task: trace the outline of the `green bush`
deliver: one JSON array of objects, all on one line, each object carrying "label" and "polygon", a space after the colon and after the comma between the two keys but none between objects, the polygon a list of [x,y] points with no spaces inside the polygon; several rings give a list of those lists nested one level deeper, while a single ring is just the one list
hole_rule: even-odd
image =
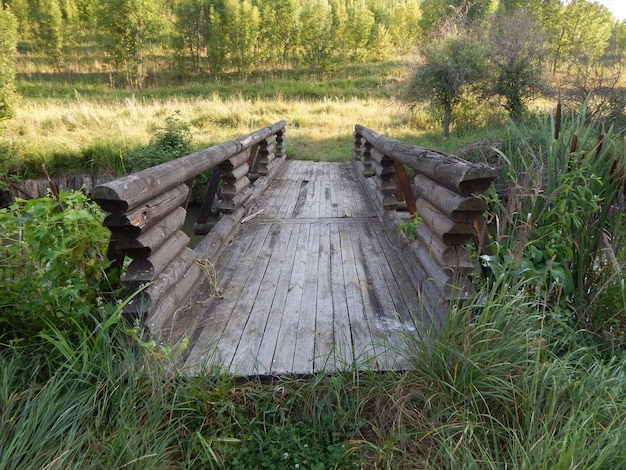
[{"label": "green bush", "polygon": [[0,225],[3,229],[0,247],[0,342],[16,341],[33,341],[43,333],[55,328],[69,334],[84,327],[92,327],[96,307],[101,301],[101,284],[106,281],[105,269],[108,263],[104,255],[109,233],[102,225],[103,216],[98,207],[79,192],[62,192],[58,199],[50,197],[26,201],[19,199],[8,208],[0,210]]},{"label": "green bush", "polygon": [[189,125],[180,119],[177,114],[166,118],[164,127],[158,129],[147,147],[131,153],[125,158],[125,168],[127,172],[135,172],[158,165],[190,153],[191,150],[192,138]]}]

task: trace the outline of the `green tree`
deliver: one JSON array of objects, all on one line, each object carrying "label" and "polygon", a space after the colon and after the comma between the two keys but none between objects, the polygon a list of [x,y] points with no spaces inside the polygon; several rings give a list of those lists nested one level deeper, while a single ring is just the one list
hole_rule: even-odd
[{"label": "green tree", "polygon": [[390,19],[389,31],[394,47],[401,52],[406,52],[416,45],[421,35],[420,19],[422,15],[420,6],[417,0],[408,0],[393,10]]},{"label": "green tree", "polygon": [[209,65],[212,73],[216,74],[220,74],[225,66],[226,62],[227,48],[226,31],[223,18],[224,16],[222,5],[216,5],[212,4],[209,6],[207,40],[206,38],[207,48],[207,53]]},{"label": "green tree", "polygon": [[552,42],[553,46],[553,73],[561,67],[568,68],[575,65],[583,57],[587,60],[597,59],[603,55],[609,43],[614,23],[613,17],[609,10],[601,4],[584,0],[573,0],[563,7]]},{"label": "green tree", "polygon": [[99,14],[100,25],[107,35],[105,45],[114,58],[118,71],[123,73],[128,86],[133,89],[141,89],[146,78],[146,74],[143,66],[144,62],[144,50],[148,43],[156,39],[161,22],[159,3],[153,0],[107,0],[101,3],[101,10]]},{"label": "green tree", "polygon": [[370,41],[375,23],[375,18],[373,14],[362,1],[356,0],[348,0],[346,8],[347,20],[342,40],[351,58],[356,61],[361,61],[366,57],[367,47]]},{"label": "green tree", "polygon": [[238,72],[246,74],[252,71],[255,60],[255,50],[260,30],[260,13],[257,7],[252,4],[249,0],[224,0],[224,18],[223,22],[227,49]]},{"label": "green tree", "polygon": [[303,5],[300,14],[300,22],[301,26],[300,37],[300,43],[304,62],[315,70],[325,72],[329,70],[331,64],[334,42],[333,19],[332,10],[328,0],[309,0]]},{"label": "green tree", "polygon": [[174,6],[175,22],[176,26],[175,28],[176,34],[174,38],[174,47],[180,57],[190,57],[195,71],[199,71],[201,59],[206,51],[207,26],[209,11],[208,5],[206,0],[179,0]]},{"label": "green tree", "polygon": [[33,0],[30,4],[30,19],[33,30],[33,36],[38,49],[44,52],[55,67],[61,67],[63,60],[63,13],[58,0]]},{"label": "green tree", "polygon": [[298,0],[276,0],[272,2],[268,2],[263,0],[257,0],[257,6],[261,14],[261,21],[258,47],[258,51],[269,64],[274,65],[280,64],[284,67],[291,58],[298,43],[300,25],[299,24],[299,4]]},{"label": "green tree", "polygon": [[489,42],[491,49],[490,59],[493,72],[488,88],[491,93],[502,96],[505,100],[504,108],[509,112],[512,119],[517,121],[521,118],[526,108],[526,103],[528,99],[545,88],[545,83],[542,72],[541,60],[545,52],[546,39],[542,35],[533,18],[524,8],[512,11],[502,12],[494,17],[490,31]]},{"label": "green tree", "polygon": [[17,95],[15,89],[15,70],[16,52],[18,36],[17,31],[17,19],[12,13],[9,8],[0,6],[0,121],[12,117]]},{"label": "green tree", "polygon": [[444,137],[448,137],[455,107],[462,101],[467,90],[484,78],[486,67],[487,49],[469,35],[462,33],[457,33],[433,41],[423,49],[423,60],[410,80],[409,89],[409,99],[413,102],[420,101],[425,98],[430,99],[432,104],[443,113],[442,132]]},{"label": "green tree", "polygon": [[487,18],[496,6],[496,0],[422,0],[421,6],[422,14],[420,21],[421,28],[427,35],[437,29],[441,23],[444,23],[451,18],[458,17],[462,17],[469,24],[478,24]]}]

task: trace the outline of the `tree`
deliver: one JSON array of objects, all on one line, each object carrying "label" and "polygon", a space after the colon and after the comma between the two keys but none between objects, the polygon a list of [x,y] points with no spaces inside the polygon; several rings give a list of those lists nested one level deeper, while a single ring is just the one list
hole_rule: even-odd
[{"label": "tree", "polygon": [[553,37],[553,74],[561,67],[567,68],[575,65],[583,56],[589,61],[601,57],[609,43],[614,23],[613,17],[609,10],[601,4],[584,0],[573,0],[564,6],[557,25],[557,29]]},{"label": "tree", "polygon": [[276,65],[280,64],[284,67],[293,54],[294,50],[298,43],[300,26],[299,21],[299,4],[298,0],[276,0],[269,2],[261,0],[257,0],[257,5],[261,14],[261,19],[259,45],[259,52],[269,64]]},{"label": "tree", "polygon": [[542,74],[541,60],[545,52],[546,39],[542,37],[541,30],[536,27],[536,22],[526,9],[518,9],[496,15],[492,23],[489,36],[489,42],[491,49],[490,59],[493,72],[488,91],[492,94],[501,95],[505,100],[504,106],[513,120],[519,120],[522,116],[529,98],[544,88],[544,82]]},{"label": "tree", "polygon": [[331,7],[328,0],[309,0],[303,5],[300,14],[300,22],[301,26],[300,39],[300,43],[305,63],[310,66],[319,71],[325,72],[330,68],[334,43],[333,38],[334,33],[333,28],[333,19]]},{"label": "tree", "polygon": [[394,46],[401,52],[407,52],[416,44],[421,35],[420,19],[422,15],[420,6],[417,0],[408,0],[393,10],[390,20],[389,32]]},{"label": "tree", "polygon": [[143,68],[143,55],[144,49],[149,42],[155,39],[160,26],[159,3],[153,0],[107,0],[101,3],[101,10],[99,15],[100,25],[107,35],[106,47],[113,56],[117,67],[124,75],[128,86],[132,88],[142,88],[147,75]]},{"label": "tree", "polygon": [[477,83],[484,77],[487,51],[478,41],[463,33],[457,33],[433,41],[423,49],[423,60],[412,77],[409,87],[409,99],[414,102],[426,98],[430,99],[432,104],[443,112],[442,132],[444,137],[449,136],[454,109],[462,100],[468,88]]},{"label": "tree", "polygon": [[356,61],[360,61],[365,58],[368,44],[370,41],[375,23],[374,15],[367,7],[364,3],[356,0],[348,0],[346,9],[347,19],[342,41],[351,58]]},{"label": "tree", "polygon": [[30,16],[31,26],[34,29],[33,34],[38,48],[42,50],[56,67],[60,67],[63,60],[63,14],[58,0],[35,0],[31,2]]},{"label": "tree", "polygon": [[436,30],[441,23],[445,22],[451,17],[458,16],[461,12],[468,25],[478,24],[485,20],[494,9],[495,5],[495,0],[422,0],[421,6],[422,14],[420,21],[420,28],[427,34],[431,33]]},{"label": "tree", "polygon": [[211,4],[209,7],[207,39],[206,38],[207,48],[207,53],[209,65],[212,73],[217,74],[221,73],[226,63],[227,47],[226,33],[223,19],[224,13],[220,5]]},{"label": "tree", "polygon": [[195,71],[199,71],[201,58],[206,50],[206,46],[208,11],[208,6],[206,0],[179,0],[174,6],[174,10],[176,26],[176,35],[174,41],[174,46],[179,56],[183,57],[186,56],[190,57]]},{"label": "tree", "polygon": [[17,31],[17,19],[7,7],[0,6],[0,121],[12,117],[17,95],[15,89],[15,68],[17,41],[18,36]]},{"label": "tree", "polygon": [[223,25],[225,32],[225,36],[227,49],[231,56],[234,64],[240,73],[246,74],[252,71],[255,60],[255,48],[258,39],[260,28],[260,13],[257,7],[252,4],[249,0],[224,0],[224,12]]}]

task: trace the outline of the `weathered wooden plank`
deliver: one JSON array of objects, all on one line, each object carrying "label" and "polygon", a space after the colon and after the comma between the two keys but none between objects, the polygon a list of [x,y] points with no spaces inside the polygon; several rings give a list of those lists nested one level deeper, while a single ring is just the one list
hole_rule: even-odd
[{"label": "weathered wooden plank", "polygon": [[361,294],[365,308],[364,312],[376,353],[376,359],[378,366],[381,370],[393,370],[397,361],[397,353],[391,348],[390,340],[385,329],[385,319],[392,318],[397,316],[396,310],[386,285],[380,277],[378,266],[378,259],[380,251],[380,247],[376,250],[371,249],[366,252],[365,247],[371,248],[371,239],[373,235],[369,229],[369,224],[358,225],[359,229],[351,234]]},{"label": "weathered wooden plank", "polygon": [[225,358],[221,357],[217,345],[218,341],[228,322],[234,306],[241,292],[251,273],[251,266],[253,254],[257,252],[259,248],[256,235],[257,231],[254,227],[244,226],[238,234],[237,243],[225,250],[216,262],[217,272],[217,282],[223,291],[221,298],[214,298],[203,307],[201,313],[205,317],[204,327],[197,332],[190,342],[192,346],[186,361],[186,367],[201,367],[208,361],[219,367],[228,367],[230,362],[225,366]]},{"label": "weathered wooden plank", "polygon": [[330,223],[320,224],[318,267],[317,281],[315,332],[314,372],[335,369],[335,361],[333,317],[333,302],[332,291],[338,287],[333,284],[333,275],[331,263],[331,254]]},{"label": "weathered wooden plank", "polygon": [[308,374],[314,371],[317,301],[320,248],[320,224],[316,223],[311,225],[308,242],[307,251],[306,267],[303,287],[299,321],[298,325],[292,370],[295,373]]},{"label": "weathered wooden plank", "polygon": [[398,251],[392,245],[388,238],[387,233],[381,225],[378,225],[373,229],[388,264],[380,264],[383,271],[396,305],[404,305],[405,309],[399,311],[403,321],[407,324],[413,323],[415,329],[420,328],[421,309],[417,297],[416,289],[408,275],[408,268],[406,264],[410,261],[403,258]]},{"label": "weathered wooden plank", "polygon": [[284,264],[290,265],[286,256],[292,228],[276,225],[271,228],[269,235],[266,239],[266,246],[261,251],[269,250],[269,259],[268,266],[261,280],[259,289],[251,316],[242,333],[242,339],[234,355],[233,364],[240,371],[255,365],[255,373],[263,375],[270,373],[273,351],[269,354],[263,355],[259,354],[261,343],[267,331],[271,336],[273,328],[280,329],[280,319],[277,323],[269,323],[271,311],[275,299],[281,297],[278,291]]},{"label": "weathered wooden plank", "polygon": [[219,342],[225,344],[219,348],[226,358],[231,354],[227,349],[232,343],[233,351],[233,358],[230,370],[238,374],[247,375],[266,373],[272,361],[259,361],[259,347],[266,327],[272,300],[274,296],[281,269],[279,264],[282,260],[288,241],[281,237],[281,227],[272,225],[259,252],[253,268],[254,278],[248,283],[234,309],[233,316],[239,322],[229,322]]},{"label": "weathered wooden plank", "polygon": [[297,336],[298,326],[300,318],[302,303],[302,296],[306,274],[307,251],[310,228],[310,225],[304,225],[300,229],[287,297],[285,303],[283,321],[281,327],[281,333],[276,348],[272,365],[273,371],[278,374],[289,373],[292,371],[296,345],[294,340]]},{"label": "weathered wooden plank", "polygon": [[284,252],[278,253],[283,257],[281,262],[280,275],[272,302],[265,330],[259,347],[258,356],[258,364],[264,366],[268,373],[272,373],[276,370],[274,366],[274,358],[279,336],[283,334],[285,326],[284,321],[285,306],[292,274],[301,224],[290,226],[285,226],[283,230],[284,234],[289,236],[288,246]]},{"label": "weathered wooden plank", "polygon": [[255,236],[246,256],[239,264],[237,271],[242,279],[241,288],[237,297],[224,298],[227,309],[231,312],[230,317],[221,334],[217,346],[219,355],[224,361],[224,365],[234,372],[238,370],[239,364],[234,364],[233,360],[236,349],[240,342],[244,328],[249,319],[259,287],[259,282],[265,271],[269,258],[268,250],[265,241],[272,226],[262,226],[255,232]]},{"label": "weathered wooden plank", "polygon": [[[362,246],[365,256],[365,267],[369,270],[372,280],[373,289],[381,304],[382,308],[379,313],[374,319],[374,327],[384,332],[385,347],[383,351],[383,367],[387,370],[405,369],[407,365],[404,357],[406,342],[406,336],[415,332],[415,325],[411,317],[410,310],[415,304],[414,300],[408,301],[400,291],[393,269],[402,269],[397,263],[392,263],[394,259],[386,257],[389,250],[382,245],[388,245],[388,242],[384,243],[377,236],[374,224],[366,224],[366,229],[368,236],[361,239]],[[375,253],[375,256],[369,256],[369,253]]]},{"label": "weathered wooden plank", "polygon": [[296,180],[290,182],[287,191],[284,195],[284,201],[280,206],[280,210],[277,217],[282,218],[286,218],[290,217],[294,210],[295,206],[297,202],[298,196],[300,189],[300,181]]},{"label": "weathered wooden plank", "polygon": [[361,291],[360,282],[357,270],[357,262],[349,231],[340,227],[339,235],[340,237],[345,290],[353,342],[353,351],[355,362],[362,366],[373,369],[378,369],[379,365],[376,359],[376,348],[371,336],[368,323],[365,314],[365,306]]},{"label": "weathered wooden plank", "polygon": [[355,362],[354,351],[348,306],[347,294],[345,286],[345,278],[343,268],[342,250],[338,224],[336,223],[330,225],[330,264],[332,284],[333,287],[331,292],[332,302],[333,331],[335,360],[334,365],[335,369],[352,369]]}]

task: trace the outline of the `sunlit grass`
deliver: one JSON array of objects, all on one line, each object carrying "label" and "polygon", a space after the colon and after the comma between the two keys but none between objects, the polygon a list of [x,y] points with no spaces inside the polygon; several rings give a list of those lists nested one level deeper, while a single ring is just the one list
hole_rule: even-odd
[{"label": "sunlit grass", "polygon": [[[111,149],[113,155],[102,156],[104,161],[88,162],[100,167],[112,166],[106,159],[115,159],[142,145],[146,145],[156,130],[162,127],[167,117],[176,115],[183,121],[189,123],[194,147],[199,148],[220,143],[282,119],[287,121],[287,151],[290,158],[336,161],[348,160],[351,156],[352,136],[355,123],[360,123],[391,136],[415,132],[403,117],[407,112],[403,105],[390,99],[376,98],[366,99],[352,98],[344,99],[328,97],[319,100],[278,97],[271,99],[246,99],[239,95],[223,98],[216,94],[206,98],[171,97],[167,99],[155,99],[131,96],[118,100],[85,99],[78,94],[74,99],[51,100],[23,99],[14,119],[4,126],[4,139],[12,144],[16,167],[29,174],[38,172],[38,165],[55,155],[68,161],[67,165],[79,170],[87,163],[82,161],[86,149],[95,147]],[[404,127],[397,124],[403,121],[407,123]]]}]

